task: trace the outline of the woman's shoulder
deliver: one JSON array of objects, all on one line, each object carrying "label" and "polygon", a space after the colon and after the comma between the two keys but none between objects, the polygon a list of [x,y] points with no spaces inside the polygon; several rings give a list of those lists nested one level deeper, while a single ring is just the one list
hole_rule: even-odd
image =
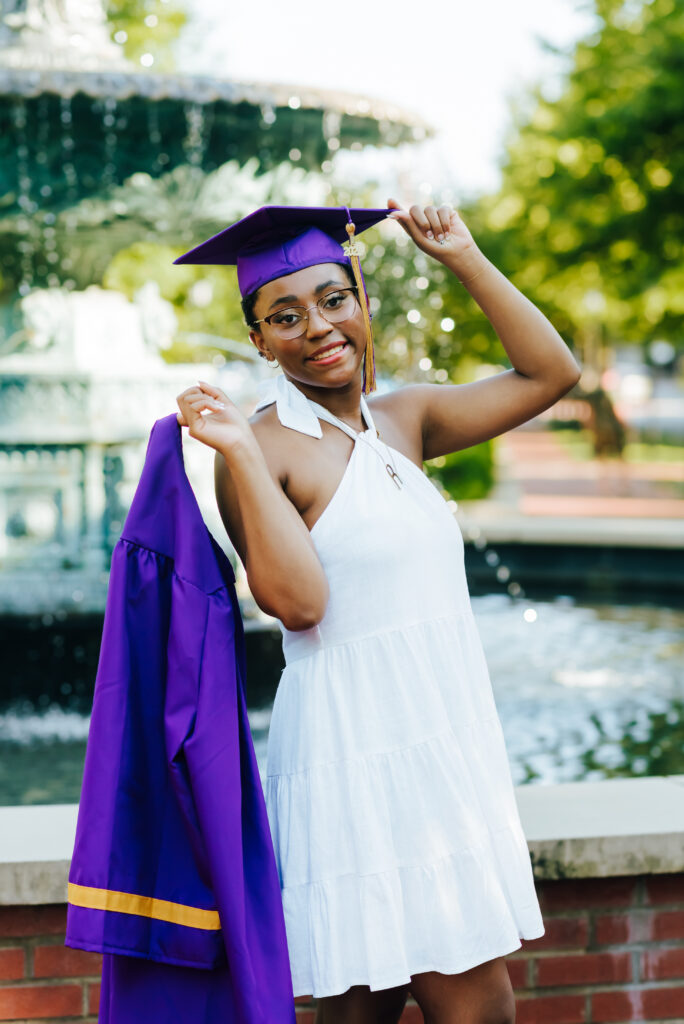
[{"label": "woman's shoulder", "polygon": [[425,386],[421,384],[404,384],[380,393],[375,392],[365,397],[372,414],[378,411],[383,417],[387,417],[399,426],[409,427],[422,418],[425,401]]},{"label": "woman's shoulder", "polygon": [[317,440],[297,430],[289,429],[280,422],[275,401],[253,413],[248,420],[272,474],[285,487],[293,469],[312,452],[310,446]]},{"label": "woman's shoulder", "polygon": [[248,421],[251,427],[258,430],[267,429],[272,429],[278,421],[276,403],[274,399],[270,404],[263,406],[248,417]]},{"label": "woman's shoulder", "polygon": [[424,386],[419,384],[405,384],[381,393],[371,393],[366,399],[377,429],[387,443],[401,451],[418,464],[422,466],[423,436],[423,421],[425,402]]},{"label": "woman's shoulder", "polygon": [[274,441],[282,434],[282,426],[278,417],[275,401],[270,404],[259,409],[253,413],[248,418],[248,422],[254,433],[262,448],[266,445],[270,447]]}]

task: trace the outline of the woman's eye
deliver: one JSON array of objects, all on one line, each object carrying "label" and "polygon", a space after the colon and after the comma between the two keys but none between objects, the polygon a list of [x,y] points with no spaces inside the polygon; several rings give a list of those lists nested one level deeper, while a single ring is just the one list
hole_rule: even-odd
[{"label": "woman's eye", "polygon": [[343,302],[345,297],[345,294],[341,292],[336,292],[326,297],[324,304],[326,308],[334,308]]},{"label": "woman's eye", "polygon": [[281,313],[275,314],[272,323],[279,324],[290,326],[298,323],[301,318],[301,314],[291,311],[284,311]]}]

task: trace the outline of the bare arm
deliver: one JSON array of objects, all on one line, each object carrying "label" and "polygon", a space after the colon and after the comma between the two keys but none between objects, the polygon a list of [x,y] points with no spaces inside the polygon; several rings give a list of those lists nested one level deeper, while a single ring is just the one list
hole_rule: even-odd
[{"label": "bare arm", "polygon": [[[324,615],[329,595],[328,583],[306,525],[269,467],[249,423],[232,402],[219,390],[203,383],[200,387],[191,388],[178,398],[181,415],[180,422],[189,425],[190,434],[216,450],[215,479],[217,502],[228,535],[244,566],[252,595],[262,610],[279,618],[287,629],[302,630],[316,625]],[[203,409],[210,410],[210,415],[200,415]]]},{"label": "bare arm", "polygon": [[[553,404],[579,380],[581,370],[565,342],[542,312],[513,285],[481,252],[458,214],[445,206],[438,209],[411,207],[409,214],[402,210],[398,220],[420,248],[437,258],[461,280],[493,326],[514,368],[473,383],[458,385],[423,384],[410,387],[411,399],[416,402],[422,426],[424,459],[429,459],[468,447],[498,435],[530,419]],[[430,229],[434,237],[441,229],[444,245],[426,237]]]}]

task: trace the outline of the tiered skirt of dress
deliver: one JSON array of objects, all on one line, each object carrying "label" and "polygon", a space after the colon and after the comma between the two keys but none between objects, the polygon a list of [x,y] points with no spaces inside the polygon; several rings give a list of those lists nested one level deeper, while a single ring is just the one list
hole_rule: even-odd
[{"label": "tiered skirt of dress", "polygon": [[295,994],[333,995],[359,983],[376,990],[410,983],[410,975],[424,971],[460,972],[521,947],[520,939],[544,935],[527,845],[519,820],[505,743],[477,627],[469,603],[460,611],[393,629],[385,629],[290,659],[282,674],[273,709],[269,739],[265,795],[279,872]]}]

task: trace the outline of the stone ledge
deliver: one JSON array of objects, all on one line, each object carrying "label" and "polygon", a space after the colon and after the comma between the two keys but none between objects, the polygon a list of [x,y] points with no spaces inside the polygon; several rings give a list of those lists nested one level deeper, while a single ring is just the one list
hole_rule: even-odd
[{"label": "stone ledge", "polygon": [[586,782],[573,782],[550,786],[530,785],[516,787],[516,796],[523,828],[529,845],[535,877],[551,879],[557,878],[604,877],[620,875],[674,873],[684,871],[684,774],[660,777],[624,778]]},{"label": "stone ledge", "polygon": [[508,543],[580,546],[585,545],[651,549],[658,548],[680,551],[684,542],[684,523],[683,519],[659,518],[654,530],[654,518],[631,516],[598,516],[522,515],[509,505],[486,500],[460,501],[455,514],[466,541],[470,542],[479,537],[484,537],[488,544]]},{"label": "stone ledge", "polygon": [[[684,775],[542,785],[516,786],[515,793],[536,879],[581,878],[644,874],[664,874],[684,871]],[[76,825],[77,805],[43,805],[0,808],[0,905],[39,905],[66,903],[66,884]]]}]

